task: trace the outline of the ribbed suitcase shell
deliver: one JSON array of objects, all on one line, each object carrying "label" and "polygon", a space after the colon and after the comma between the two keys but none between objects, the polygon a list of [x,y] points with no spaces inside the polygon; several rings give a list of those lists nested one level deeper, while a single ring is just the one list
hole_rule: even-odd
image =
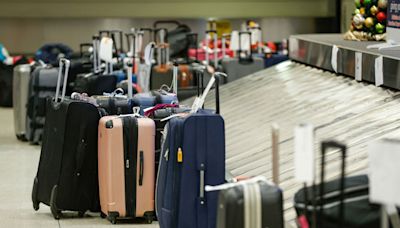
[{"label": "ribbed suitcase shell", "polygon": [[31,70],[31,67],[28,63],[23,65],[19,65],[14,68],[13,77],[13,95],[14,117],[14,125],[15,133],[18,139],[22,140],[26,140],[25,136],[26,130],[26,117],[27,111],[26,107],[28,99],[29,82]]},{"label": "ribbed suitcase shell", "polygon": [[[124,217],[142,217],[146,218],[148,222],[151,222],[154,216],[155,166],[155,125],[153,120],[146,118],[136,118],[133,116],[117,117],[119,116],[108,116],[102,118],[99,123],[99,128],[98,157],[100,196],[100,201],[102,213],[107,215],[111,222],[115,223],[117,218]],[[123,118],[132,118],[137,120],[137,157],[132,160],[127,159],[124,154],[128,153],[124,147],[124,123]],[[130,183],[136,185],[136,192],[135,199],[127,199],[131,193],[126,192],[128,182],[126,178],[128,166],[127,164],[134,164],[132,168],[136,168],[136,177]],[[132,211],[127,211],[127,201],[136,202]],[[140,172],[141,167],[143,168],[142,185],[140,183]],[[141,153],[143,157],[141,165]],[[136,153],[132,150],[132,154]]]}]

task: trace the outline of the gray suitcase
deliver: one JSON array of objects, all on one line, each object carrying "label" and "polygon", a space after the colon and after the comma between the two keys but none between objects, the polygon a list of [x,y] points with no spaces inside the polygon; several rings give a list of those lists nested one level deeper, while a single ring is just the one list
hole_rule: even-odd
[{"label": "gray suitcase", "polygon": [[29,90],[27,110],[26,131],[26,138],[33,144],[39,144],[41,141],[44,126],[45,122],[46,108],[46,101],[48,97],[54,97],[56,89],[57,84],[58,72],[58,68],[54,68],[49,66],[40,66],[35,69],[32,73],[29,84]]},{"label": "gray suitcase", "polygon": [[28,93],[29,87],[29,82],[31,70],[31,64],[25,64],[23,65],[19,65],[14,68],[13,75],[13,102],[14,110],[13,108],[14,116],[14,126],[15,132],[17,139],[22,141],[26,141],[25,132],[26,134],[26,121]]},{"label": "gray suitcase", "polygon": [[[224,72],[228,75],[227,82],[231,82],[264,69],[264,59],[257,57],[253,57],[251,53],[247,53],[248,51],[243,50],[239,50],[238,57],[231,59],[224,58],[221,63]],[[241,49],[241,37],[244,35],[248,35],[250,38],[250,45],[251,43],[251,33],[246,31],[239,33],[239,49]]]}]

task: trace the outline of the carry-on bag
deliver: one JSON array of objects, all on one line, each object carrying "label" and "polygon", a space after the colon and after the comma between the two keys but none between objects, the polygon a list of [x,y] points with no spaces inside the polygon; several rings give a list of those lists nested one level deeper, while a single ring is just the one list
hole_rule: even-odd
[{"label": "carry-on bag", "polygon": [[205,193],[204,185],[219,185],[225,183],[225,135],[224,120],[219,114],[219,100],[218,89],[216,89],[217,110],[217,114],[211,111],[199,110],[203,103],[206,96],[215,80],[218,88],[219,74],[211,78],[211,80],[201,99],[197,99],[190,114],[183,117],[175,117],[171,118],[165,128],[156,191],[156,210],[159,223],[161,228],[202,228],[206,227],[210,228],[214,228],[216,224],[217,198],[217,192]]},{"label": "carry-on bag", "polygon": [[27,140],[25,135],[26,131],[26,116],[27,110],[26,108],[28,101],[29,82],[31,71],[31,64],[22,64],[24,65],[19,65],[14,68],[13,77],[13,104],[14,124],[14,128],[17,139],[23,141]]},{"label": "carry-on bag", "polygon": [[[354,228],[359,227],[368,228],[379,227],[380,221],[380,205],[373,204],[369,202],[369,185],[368,176],[364,175],[345,177],[346,153],[346,146],[334,141],[324,141],[321,145],[322,160],[321,163],[321,184],[308,187],[305,187],[296,193],[294,198],[295,208],[298,216],[305,216],[309,225],[324,228],[335,228],[339,227]],[[325,182],[325,163],[326,153],[330,149],[340,150],[342,160],[340,178],[329,182]]]},{"label": "carry-on bag", "polygon": [[154,218],[154,188],[155,181],[154,164],[154,150],[155,128],[154,121],[148,118],[142,117],[138,114],[139,108],[134,108],[138,111],[131,115],[115,116],[106,116],[101,119],[99,125],[99,148],[98,152],[99,166],[99,175],[100,197],[102,216],[108,218],[114,225],[119,218],[145,218],[148,223],[151,223]]},{"label": "carry-on bag", "polygon": [[[227,78],[227,82],[231,82],[238,79],[256,72],[264,69],[264,59],[257,57],[253,57],[251,53],[251,33],[246,31],[241,31],[243,32],[239,32],[239,50],[236,58],[224,58],[221,63],[223,70],[230,76]],[[249,42],[244,42],[245,37],[247,37]],[[248,44],[248,47],[243,47],[242,44]]]},{"label": "carry-on bag", "polygon": [[55,68],[49,65],[36,66],[29,79],[28,101],[27,105],[26,120],[26,138],[33,144],[39,144],[42,140],[42,136],[45,122],[46,112],[46,103],[48,97],[54,97],[56,89],[58,72],[58,68]]},{"label": "carry-on bag", "polygon": [[[98,124],[103,112],[91,103],[65,98],[69,61],[61,58],[55,99],[48,99],[46,115],[46,121],[40,158],[37,174],[35,178],[32,193],[33,206],[35,210],[39,210],[39,204],[43,203],[49,206],[55,219],[59,219],[62,215],[61,212],[65,210],[76,211],[81,215],[86,211],[91,211],[96,212],[100,211],[98,180],[98,162],[97,158]],[[62,74],[65,65],[64,83],[61,98],[59,98]]]}]

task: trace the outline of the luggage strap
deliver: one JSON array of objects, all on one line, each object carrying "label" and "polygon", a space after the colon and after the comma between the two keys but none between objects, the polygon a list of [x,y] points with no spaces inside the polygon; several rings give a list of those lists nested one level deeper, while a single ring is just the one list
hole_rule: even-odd
[{"label": "luggage strap", "polygon": [[[207,199],[205,193],[205,176],[207,171],[206,166],[206,155],[209,148],[208,147],[207,136],[203,137],[198,137],[196,141],[196,151],[197,159],[196,157],[197,162],[196,167],[199,174],[199,200],[197,204],[197,227],[208,227],[208,214]],[[202,136],[204,132],[207,132],[207,126],[206,121],[208,120],[198,118],[196,121],[196,136]]]}]

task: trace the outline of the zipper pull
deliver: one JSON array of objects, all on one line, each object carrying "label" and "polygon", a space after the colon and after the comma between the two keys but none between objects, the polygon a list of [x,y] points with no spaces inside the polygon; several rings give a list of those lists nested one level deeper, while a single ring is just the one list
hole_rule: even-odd
[{"label": "zipper pull", "polygon": [[177,161],[178,163],[182,163],[183,161],[183,153],[181,148],[179,146],[177,153]]},{"label": "zipper pull", "polygon": [[165,160],[168,161],[169,157],[169,149],[167,149],[164,156]]}]

